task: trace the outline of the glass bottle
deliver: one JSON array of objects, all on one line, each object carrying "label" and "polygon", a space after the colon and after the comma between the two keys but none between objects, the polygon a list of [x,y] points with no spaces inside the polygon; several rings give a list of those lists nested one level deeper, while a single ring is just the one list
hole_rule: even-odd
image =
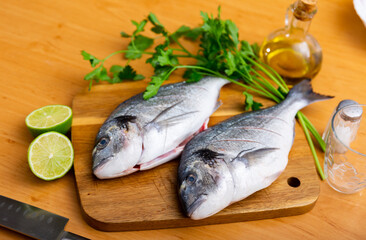
[{"label": "glass bottle", "polygon": [[262,61],[270,66],[280,74],[291,87],[305,78],[313,78],[320,70],[322,59],[322,51],[320,46],[314,37],[308,33],[308,30],[312,19],[316,13],[317,9],[316,4],[316,0],[296,0],[287,10],[285,22],[285,28],[277,30],[269,35],[262,44],[260,51],[260,57]]}]

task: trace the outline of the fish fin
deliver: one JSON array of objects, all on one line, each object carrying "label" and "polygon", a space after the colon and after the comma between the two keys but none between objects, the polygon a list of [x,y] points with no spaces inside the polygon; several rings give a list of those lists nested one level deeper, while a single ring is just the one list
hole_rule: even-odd
[{"label": "fish fin", "polygon": [[153,122],[157,122],[157,120],[163,116],[169,111],[184,101],[179,101],[181,102],[178,102],[168,107],[158,114],[151,122],[151,123]]},{"label": "fish fin", "polygon": [[294,120],[293,129],[293,133],[291,147],[293,145],[295,137],[296,132],[295,131],[296,120],[294,118],[293,122]]},{"label": "fish fin", "polygon": [[177,124],[178,124],[187,117],[186,116],[199,112],[197,111],[190,111],[192,112],[188,112],[176,115],[169,118],[158,121],[153,123],[154,124],[158,125],[159,127],[166,126],[171,126]]},{"label": "fish fin", "polygon": [[300,102],[302,103],[300,107],[300,109],[314,102],[325,100],[333,98],[333,96],[324,95],[317,93],[314,92],[311,85],[310,80],[312,79],[305,79],[293,87],[289,92],[287,98],[288,99],[293,102]]},{"label": "fish fin", "polygon": [[218,101],[217,102],[214,109],[213,110],[214,113],[223,103],[222,100],[220,100]]},{"label": "fish fin", "polygon": [[164,119],[164,117],[167,113],[178,105],[184,101],[180,101],[178,102],[173,104],[165,109],[155,117],[152,121],[147,124],[147,126],[150,125],[161,127],[162,126],[171,125],[169,126],[174,125],[180,123],[186,116],[197,112],[199,111],[195,111],[187,112],[175,115]]},{"label": "fish fin", "polygon": [[139,166],[141,171],[150,169],[160,165],[178,157],[180,155],[184,148],[184,146],[178,146],[178,147],[148,162],[144,163],[143,163],[140,165]]},{"label": "fish fin", "polygon": [[245,150],[245,152],[246,153],[242,154],[239,153],[237,157],[236,157],[231,161],[241,161],[246,165],[244,166],[248,167],[264,158],[268,155],[271,154],[276,151],[280,149],[278,148],[262,148],[252,151]]}]

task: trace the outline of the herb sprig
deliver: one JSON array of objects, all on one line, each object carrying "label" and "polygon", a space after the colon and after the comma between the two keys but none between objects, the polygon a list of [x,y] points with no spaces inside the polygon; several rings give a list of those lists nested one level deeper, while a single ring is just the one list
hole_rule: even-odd
[{"label": "herb sprig", "polygon": [[[156,95],[160,87],[176,69],[186,69],[183,76],[187,82],[197,82],[204,76],[217,76],[225,79],[244,88],[245,104],[245,109],[258,110],[263,104],[254,101],[251,93],[255,93],[278,103],[285,99],[289,89],[282,77],[269,66],[260,61],[258,56],[259,48],[257,44],[250,45],[247,41],[239,39],[239,31],[236,25],[230,20],[221,19],[219,6],[217,17],[201,12],[203,22],[199,27],[193,28],[182,26],[172,33],[167,30],[153,13],[149,14],[147,18],[140,22],[132,21],[136,29],[131,35],[121,31],[121,36],[130,40],[127,49],[114,52],[103,59],[99,59],[85,51],[81,53],[84,59],[89,61],[94,70],[85,75],[84,79],[89,81],[89,90],[92,86],[93,82],[106,81],[110,83],[117,83],[127,80],[140,80],[146,78],[142,75],[137,73],[128,63],[132,60],[140,59],[144,55],[151,56],[145,61],[154,68],[154,73],[143,95],[144,99],[148,99]],[[297,115],[310,147],[320,178],[325,179],[323,172],[320,166],[312,139],[309,132],[313,135],[323,151],[325,150],[325,144],[320,135],[304,114],[299,111]],[[109,73],[103,63],[114,55],[123,53],[128,62],[125,66],[116,65],[110,66]],[[147,24],[151,25],[150,30],[158,36],[157,38],[163,38],[163,43],[157,44],[153,52],[145,51],[154,45],[155,39],[143,35]],[[181,42],[181,38],[199,42],[199,50],[195,53],[188,51]],[[178,61],[183,58],[190,58],[196,61],[194,65],[184,65]]]}]

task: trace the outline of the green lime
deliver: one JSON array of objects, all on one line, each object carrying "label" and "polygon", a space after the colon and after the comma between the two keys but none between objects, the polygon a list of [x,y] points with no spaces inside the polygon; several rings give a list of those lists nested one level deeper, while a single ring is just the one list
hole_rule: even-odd
[{"label": "green lime", "polygon": [[71,126],[72,122],[72,111],[70,107],[62,105],[49,105],[35,110],[28,115],[25,120],[26,125],[34,137],[46,132],[53,131],[59,132],[65,135],[69,130]]},{"label": "green lime", "polygon": [[44,180],[53,180],[59,178],[63,176],[69,171],[73,164],[74,153],[71,141],[64,135],[57,132],[52,131],[39,135],[30,145],[28,151],[28,161],[30,168],[35,175],[40,178]]}]

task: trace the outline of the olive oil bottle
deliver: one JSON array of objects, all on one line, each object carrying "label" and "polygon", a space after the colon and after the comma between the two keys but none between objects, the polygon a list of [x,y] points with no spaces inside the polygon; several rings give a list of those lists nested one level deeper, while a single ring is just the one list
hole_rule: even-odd
[{"label": "olive oil bottle", "polygon": [[260,50],[260,57],[262,61],[270,66],[280,74],[284,78],[288,85],[293,85],[306,78],[313,78],[320,70],[322,59],[322,51],[320,46],[314,37],[309,34],[308,31],[311,21],[317,10],[316,5],[316,0],[297,0],[288,8],[286,16],[285,27],[270,34],[263,43]]}]

